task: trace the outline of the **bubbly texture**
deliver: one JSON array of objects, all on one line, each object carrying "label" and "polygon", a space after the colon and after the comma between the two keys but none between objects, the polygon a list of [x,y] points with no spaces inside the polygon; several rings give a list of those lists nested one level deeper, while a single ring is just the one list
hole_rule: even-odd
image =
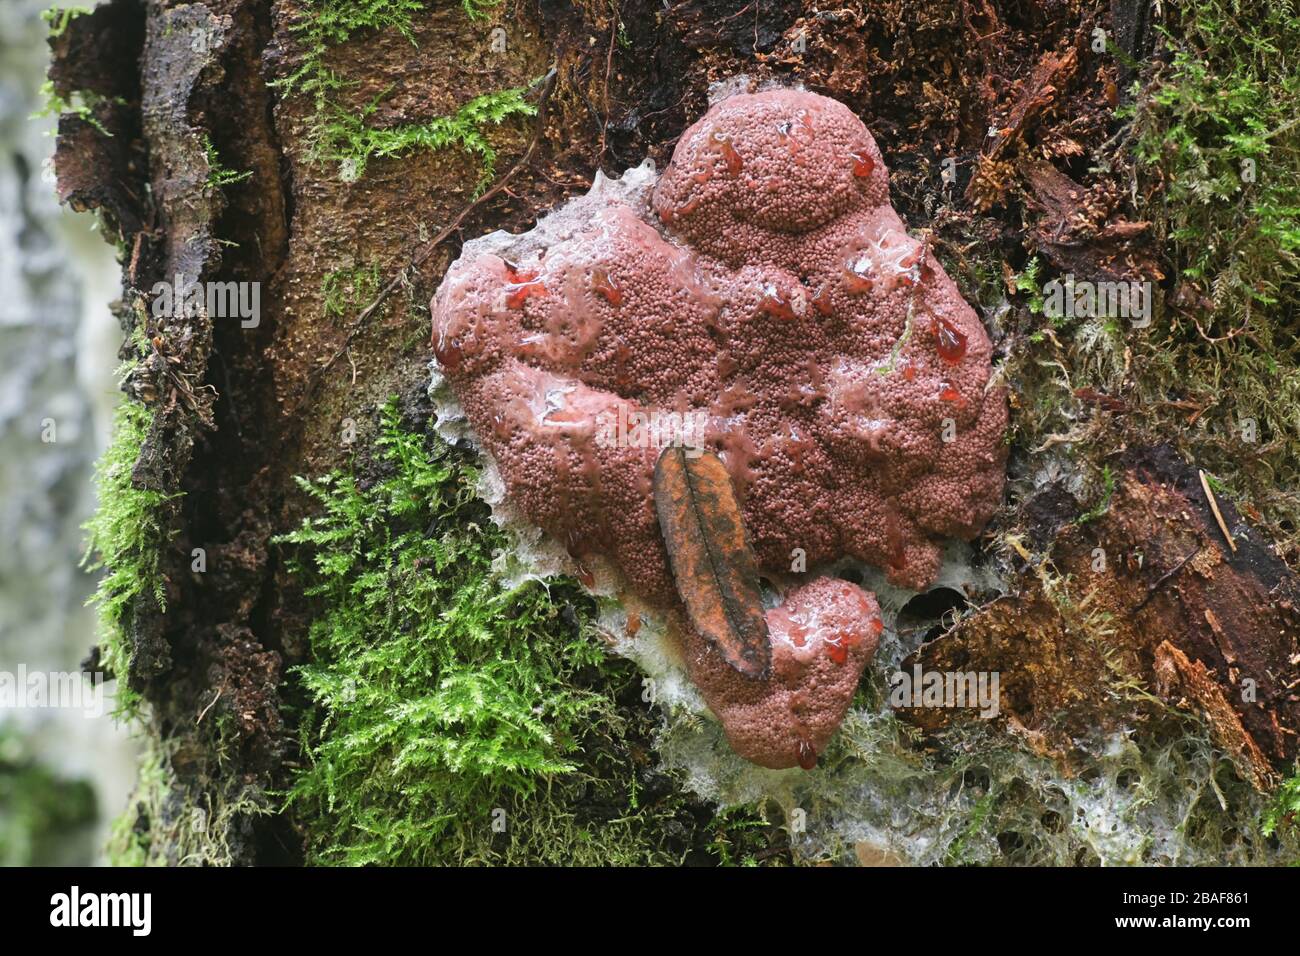
[{"label": "bubbly texture", "polygon": [[[797,559],[811,569],[846,555],[883,568],[895,584],[920,589],[932,583],[945,537],[973,538],[1000,502],[1004,478],[1006,402],[1002,389],[989,389],[991,347],[982,325],[923,241],[912,238],[888,202],[888,173],[871,134],[846,106],[814,93],[775,90],[724,98],[684,133],[663,176],[643,189],[601,189],[571,201],[495,254],[469,243],[432,301],[434,353],[476,433],[499,466],[508,494],[527,518],[563,542],[577,559],[595,553],[610,557],[639,596],[675,614],[680,608],[652,499],[652,472],[664,437],[697,437],[727,464],[760,569],[793,589],[770,614],[775,668],[766,682],[735,674],[688,626],[682,640],[689,671],[740,754],[767,766],[809,765],[837,725],[875,646],[873,597],[845,582],[808,582],[790,569]],[[780,667],[803,654],[780,651],[795,605],[806,620],[827,620],[860,638],[845,651],[812,635],[807,644],[828,649],[813,665]],[[841,621],[848,608],[860,613],[857,627]]]}]

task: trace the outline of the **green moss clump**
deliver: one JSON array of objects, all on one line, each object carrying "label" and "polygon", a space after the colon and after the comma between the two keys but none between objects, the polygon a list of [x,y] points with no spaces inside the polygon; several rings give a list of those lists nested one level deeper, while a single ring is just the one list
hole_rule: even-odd
[{"label": "green moss clump", "polygon": [[[1157,240],[1165,242],[1175,270],[1167,333],[1155,326],[1134,348],[1144,407],[1168,420],[1152,420],[1152,432],[1177,435],[1189,456],[1213,470],[1236,495],[1251,502],[1293,562],[1300,551],[1300,501],[1292,491],[1300,482],[1300,337],[1293,318],[1300,306],[1300,72],[1295,69],[1295,50],[1300,47],[1300,17],[1292,4],[1258,4],[1237,0],[1191,0],[1166,9],[1162,40],[1166,61],[1150,67],[1134,112],[1140,214],[1153,223]],[[1188,427],[1189,413],[1162,412],[1173,399],[1195,406],[1195,429]]]},{"label": "green moss clump", "polygon": [[49,35],[56,38],[62,36],[66,31],[71,21],[76,18],[92,12],[91,8],[83,6],[59,7],[55,6],[42,11],[41,17],[49,26]]},{"label": "green moss clump", "polygon": [[380,266],[373,262],[368,265],[357,265],[333,270],[324,277],[321,288],[322,314],[326,317],[343,317],[353,311],[361,308],[372,301],[378,291],[381,279]]},{"label": "green moss clump", "polygon": [[170,497],[161,492],[135,487],[131,475],[149,430],[152,414],[145,405],[127,399],[118,406],[108,447],[96,465],[94,479],[99,503],[96,512],[83,526],[87,534],[87,547],[82,565],[92,571],[105,570],[89,602],[99,610],[101,661],[105,670],[118,678],[118,713],[135,714],[140,697],[127,686],[131,657],[130,628],[138,600],[151,600],[162,610],[166,605],[160,565],[161,552],[168,538],[163,507]]},{"label": "green moss clump", "polygon": [[1300,17],[1290,4],[1261,5],[1240,0],[1197,0],[1170,11],[1172,21],[1164,36],[1173,58],[1143,97],[1138,115],[1139,158],[1149,175],[1158,175],[1164,188],[1161,200],[1166,236],[1173,241],[1181,277],[1199,284],[1213,299],[1214,319],[1237,324],[1284,302],[1294,302],[1300,287],[1300,76],[1292,59],[1300,41]]},{"label": "green moss clump", "polygon": [[[440,149],[456,145],[478,156],[483,166],[477,189],[480,193],[493,176],[495,152],[482,133],[486,125],[497,125],[512,116],[533,114],[534,108],[523,100],[523,89],[508,89],[486,93],[467,102],[452,115],[381,130],[368,128],[363,121],[375,111],[379,100],[372,101],[358,116],[355,109],[335,103],[335,94],[348,83],[324,64],[328,50],[364,30],[394,30],[413,44],[412,15],[423,8],[424,0],[313,0],[305,16],[293,26],[302,48],[302,61],[294,72],[269,84],[283,93],[309,96],[314,104],[309,139],[311,160],[338,162],[343,181],[353,182],[363,176],[369,160],[377,156],[396,156],[415,148]],[[462,9],[471,20],[482,20],[501,0],[461,0]]]},{"label": "green moss clump", "polygon": [[1022,271],[1014,276],[1014,287],[1016,292],[1027,295],[1027,306],[1032,314],[1041,315],[1044,310],[1043,284],[1040,275],[1041,265],[1039,259],[1035,256],[1028,261]]},{"label": "green moss clump", "polygon": [[223,715],[205,729],[205,752],[215,753],[215,766],[202,775],[212,784],[204,789],[179,785],[172,767],[173,756],[185,745],[178,736],[163,737],[155,733],[147,733],[136,786],[124,812],[113,821],[107,847],[108,862],[114,866],[231,866],[236,856],[231,846],[250,817],[272,814],[271,801],[259,787],[250,786],[237,774],[211,772],[224,767],[238,735],[232,716]]},{"label": "green moss clump", "polygon": [[47,865],[63,862],[57,858],[58,846],[75,828],[88,827],[97,817],[95,793],[87,781],[63,779],[36,759],[16,729],[0,724],[0,867]]},{"label": "green moss clump", "polygon": [[291,29],[298,35],[302,53],[301,65],[292,73],[270,84],[284,92],[305,95],[313,100],[317,117],[325,114],[330,95],[343,85],[342,80],[325,66],[324,60],[329,48],[347,41],[354,34],[363,30],[380,31],[394,29],[414,44],[410,17],[424,6],[422,0],[310,0],[306,13]]},{"label": "green moss clump", "polygon": [[296,546],[301,573],[320,609],[308,632],[313,662],[295,673],[314,703],[299,721],[306,760],[288,793],[288,807],[306,830],[308,862],[331,864],[677,864],[694,849],[716,862],[751,858],[763,847],[757,813],[738,811],[724,819],[702,818],[652,769],[646,748],[659,722],[639,699],[639,674],[630,663],[609,657],[592,630],[593,604],[572,581],[555,580],[505,588],[492,567],[495,553],[508,544],[473,491],[477,474],[467,455],[435,438],[429,454],[424,436],[404,429],[395,402],[383,411],[374,465],[382,477],[372,482],[341,471],[302,485],[324,510],[279,541]]},{"label": "green moss clump", "polygon": [[[1275,795],[1274,803],[1265,813],[1261,829],[1265,836],[1271,836],[1289,828],[1293,833],[1300,825],[1300,774],[1283,782]],[[1300,857],[1295,863],[1300,866]]]},{"label": "green moss clump", "polygon": [[483,133],[484,127],[498,125],[510,117],[534,115],[537,109],[524,98],[526,89],[513,88],[483,94],[462,105],[454,115],[438,117],[426,122],[379,129],[367,126],[365,121],[378,107],[379,98],[370,103],[358,114],[353,110],[336,105],[331,106],[334,115],[321,129],[317,151],[321,158],[338,163],[345,181],[354,181],[364,175],[368,161],[376,157],[398,156],[415,149],[441,150],[450,147],[458,147],[479,157],[481,173],[476,186],[476,196],[490,183],[495,173],[496,152]]}]

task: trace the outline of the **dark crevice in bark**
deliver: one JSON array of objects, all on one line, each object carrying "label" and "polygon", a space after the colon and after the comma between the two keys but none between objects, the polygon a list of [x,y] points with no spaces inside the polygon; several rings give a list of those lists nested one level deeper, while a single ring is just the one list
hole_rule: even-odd
[{"label": "dark crevice in bark", "polygon": [[[229,39],[210,70],[211,80],[198,91],[189,105],[196,127],[203,129],[225,168],[250,177],[223,187],[224,208],[212,228],[221,251],[205,281],[257,284],[257,316],[212,316],[212,356],[205,381],[220,395],[213,408],[214,426],[199,441],[184,480],[184,533],[177,553],[182,594],[168,634],[174,642],[194,644],[194,652],[183,661],[190,686],[205,702],[215,698],[214,715],[227,714],[237,728],[239,773],[258,791],[284,784],[282,762],[293,747],[279,710],[283,663],[277,640],[266,626],[265,601],[271,570],[267,542],[272,530],[265,472],[276,416],[267,412],[275,388],[274,369],[265,355],[276,334],[280,314],[274,277],[288,252],[289,226],[281,149],[272,119],[273,100],[259,69],[270,31],[268,4],[247,0],[212,3],[214,12],[230,18]],[[239,823],[246,828],[236,863],[260,862],[265,855],[284,862],[283,836],[275,819],[257,816]],[[193,548],[206,550],[207,570],[194,574],[188,563]],[[173,698],[176,708],[193,707],[190,692]],[[219,784],[200,775],[194,781],[199,788]]]}]

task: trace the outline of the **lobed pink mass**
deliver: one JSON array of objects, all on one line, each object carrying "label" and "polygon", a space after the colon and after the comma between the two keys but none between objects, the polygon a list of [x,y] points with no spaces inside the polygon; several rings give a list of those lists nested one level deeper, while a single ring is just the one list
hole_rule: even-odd
[{"label": "lobed pink mass", "polygon": [[[919,589],[933,582],[944,538],[973,538],[1002,497],[1006,394],[989,386],[991,346],[980,321],[923,243],[911,237],[889,203],[887,171],[871,134],[849,109],[834,100],[802,91],[776,90],[722,99],[685,133],[652,192],[595,188],[549,215],[533,232],[510,239],[509,260],[468,246],[433,298],[434,351],[475,431],[498,464],[510,496],[528,518],[564,542],[576,557],[597,553],[611,557],[640,596],[668,610],[680,608],[652,502],[651,475],[660,448],[608,440],[609,422],[671,412],[700,416],[706,445],[719,452],[732,477],[759,566],[784,580],[800,548],[810,569],[847,555],[882,568],[893,583]],[[845,656],[820,639],[828,664],[781,670],[764,682],[742,679],[687,626],[683,642],[690,672],[739,753],[765,766],[808,765],[807,747],[819,753],[841,720],[877,640],[869,633]],[[827,620],[856,606],[866,633],[880,624],[874,598],[849,583],[815,581],[788,595],[785,607],[824,604]],[[781,655],[780,608],[770,612],[775,662]]]}]

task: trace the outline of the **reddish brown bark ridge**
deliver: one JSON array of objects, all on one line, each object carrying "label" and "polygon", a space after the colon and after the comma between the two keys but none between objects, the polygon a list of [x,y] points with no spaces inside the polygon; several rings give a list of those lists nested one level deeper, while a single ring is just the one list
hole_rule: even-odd
[{"label": "reddish brown bark ridge", "polygon": [[[1065,758],[1092,729],[1111,730],[1131,723],[1142,707],[1140,692],[1131,707],[1115,706],[1128,690],[1153,692],[1166,702],[1204,718],[1218,745],[1236,761],[1244,776],[1262,788],[1297,755],[1300,726],[1300,583],[1222,496],[1216,501],[1237,550],[1227,544],[1195,470],[1166,449],[1142,448],[1126,453],[1108,510],[1097,520],[1078,525],[1078,504],[1061,490],[1047,489],[1028,503],[1030,526],[1045,530],[1035,549],[1045,563],[1025,572],[1013,597],[995,601],[919,652],[904,666],[1000,672],[1002,714],[1017,731]],[[904,710],[911,721],[931,730],[953,717],[950,711]]]},{"label": "reddish brown bark ridge", "polygon": [[637,424],[674,416],[721,457],[731,477],[760,569],[779,575],[800,555],[809,568],[848,555],[883,568],[894,583],[923,588],[936,575],[943,538],[973,538],[999,503],[1004,479],[1006,404],[1001,388],[988,392],[991,345],[977,317],[921,241],[912,238],[888,202],[888,174],[871,134],[848,108],[828,98],[801,91],[774,90],[722,99],[680,138],[671,163],[656,183],[645,167],[566,204],[521,237],[498,234],[467,244],[432,301],[435,353],[475,431],[500,467],[509,495],[529,519],[575,552],[608,554],[637,593],[661,606],[675,607],[677,596],[652,501],[651,478],[660,442],[638,440]]}]

